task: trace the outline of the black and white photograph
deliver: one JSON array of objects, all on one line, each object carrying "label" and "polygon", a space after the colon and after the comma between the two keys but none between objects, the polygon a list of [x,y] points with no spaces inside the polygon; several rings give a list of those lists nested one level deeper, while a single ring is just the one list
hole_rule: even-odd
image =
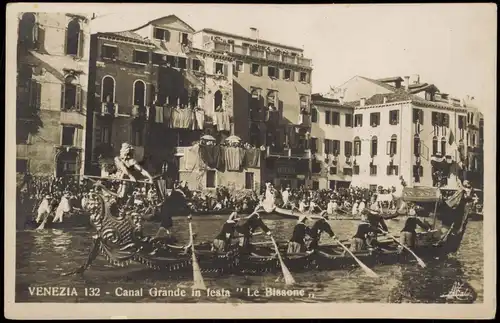
[{"label": "black and white photograph", "polygon": [[496,310],[496,87],[496,4],[247,4],[75,4],[12,3],[7,6],[6,70],[5,235],[5,315],[9,318],[267,318],[494,318]]}]

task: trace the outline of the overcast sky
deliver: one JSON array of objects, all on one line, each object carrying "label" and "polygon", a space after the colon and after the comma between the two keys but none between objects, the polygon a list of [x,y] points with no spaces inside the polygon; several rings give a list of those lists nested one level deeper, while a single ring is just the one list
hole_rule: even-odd
[{"label": "overcast sky", "polygon": [[337,86],[356,75],[374,78],[419,74],[421,82],[435,83],[441,91],[458,97],[473,96],[480,102],[491,107],[495,104],[496,72],[496,7],[492,4],[485,4],[373,5],[294,5],[180,4],[88,4],[84,11],[94,11],[101,17],[92,21],[92,32],[103,31],[119,31],[132,29],[159,17],[174,14],[197,30],[205,28],[212,28],[243,35],[249,35],[249,27],[259,28],[260,38],[305,48],[304,56],[313,59],[314,70],[312,78],[313,92],[327,92],[331,86]]}]

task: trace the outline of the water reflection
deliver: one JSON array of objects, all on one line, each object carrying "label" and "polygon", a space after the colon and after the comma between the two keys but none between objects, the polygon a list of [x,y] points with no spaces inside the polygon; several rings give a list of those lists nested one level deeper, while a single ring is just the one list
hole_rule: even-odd
[{"label": "water reflection", "polygon": [[[167,302],[281,302],[289,301],[308,302],[445,302],[440,296],[448,291],[455,281],[469,281],[477,293],[476,302],[482,302],[483,275],[482,222],[470,222],[458,257],[441,262],[432,262],[424,269],[414,265],[378,266],[372,269],[379,275],[380,279],[368,278],[359,267],[334,271],[312,271],[304,273],[294,273],[294,277],[297,282],[296,288],[303,289],[305,293],[313,293],[315,298],[299,297],[265,296],[266,288],[273,287],[281,289],[286,287],[282,282],[276,282],[277,274],[205,277],[205,282],[208,288],[224,288],[231,291],[231,298],[221,297],[217,298],[188,296],[184,299],[173,297],[152,297],[145,291],[143,298],[124,298],[118,299],[112,295],[103,295],[98,301],[103,302],[128,302],[132,301]],[[135,266],[128,268],[117,268],[110,265],[100,256],[84,276],[60,276],[61,272],[69,271],[81,265],[87,257],[91,246],[91,237],[93,233],[86,229],[76,229],[71,231],[49,230],[40,231],[18,231],[16,245],[17,243],[16,301],[40,302],[61,301],[60,299],[41,299],[30,296],[27,291],[28,286],[61,285],[79,287],[98,287],[112,289],[118,286],[125,288],[143,288],[147,291],[151,288],[190,288],[193,277],[169,278],[163,273],[153,272],[140,266]],[[197,235],[197,241],[210,241],[217,234],[227,217],[201,217],[193,219],[193,228]],[[271,229],[278,240],[287,240],[290,236],[296,221],[282,218],[266,218],[265,222]],[[356,221],[330,221],[334,232],[343,240],[351,237],[357,225]],[[188,242],[188,221],[184,218],[174,220],[175,226],[173,231],[181,244]],[[260,297],[250,297],[244,293],[235,290],[241,287],[260,291]],[[391,232],[398,233],[404,223],[400,221],[387,221]],[[81,297],[64,300],[70,302],[91,302],[95,299]],[[154,234],[158,228],[156,224],[148,224],[145,229],[147,233]],[[256,241],[263,241],[270,238],[264,235],[256,237]],[[331,242],[326,237],[322,240],[326,243]]]}]

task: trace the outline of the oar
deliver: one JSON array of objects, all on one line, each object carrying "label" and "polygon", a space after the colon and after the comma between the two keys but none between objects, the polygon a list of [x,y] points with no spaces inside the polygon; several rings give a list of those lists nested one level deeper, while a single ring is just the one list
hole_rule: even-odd
[{"label": "oar", "polygon": [[356,257],[350,250],[337,239],[334,240],[345,250],[345,251],[349,253],[358,264],[365,272],[369,277],[378,278],[378,275],[373,271],[369,268]]},{"label": "oar", "polygon": [[423,260],[418,257],[412,250],[403,244],[399,242],[397,238],[396,238],[387,232],[381,229],[380,230],[380,231],[392,239],[397,243],[403,247],[407,250],[414,256],[418,263],[423,269],[424,267],[425,269],[426,265]]},{"label": "oar", "polygon": [[271,238],[271,239],[274,245],[277,256],[278,256],[283,275],[285,282],[286,285],[290,285],[295,284],[295,281],[292,275],[289,270],[285,264],[279,251],[279,249],[277,244],[272,235]]},{"label": "oar", "polygon": [[189,216],[188,219],[189,224],[190,240],[192,255],[193,277],[193,284],[192,289],[204,290],[208,290],[204,282],[198,262],[196,257],[195,252],[193,237],[193,232],[191,220],[191,216]]},{"label": "oar", "polygon": [[37,230],[43,230],[46,224],[49,217],[49,215],[47,215],[42,222],[36,229]]}]

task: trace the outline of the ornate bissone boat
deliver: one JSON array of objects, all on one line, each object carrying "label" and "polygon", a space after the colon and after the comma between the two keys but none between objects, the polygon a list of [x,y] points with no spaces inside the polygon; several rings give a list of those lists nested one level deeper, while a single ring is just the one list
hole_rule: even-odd
[{"label": "ornate bissone boat", "polygon": [[[285,217],[297,219],[304,214],[308,217],[312,219],[319,219],[321,215],[307,212],[302,213],[297,211],[276,207],[273,212]],[[330,220],[361,220],[361,215],[351,216],[346,213],[338,212],[333,215],[329,215]],[[396,213],[387,213],[381,215],[386,220],[396,218],[402,214]]]},{"label": "ornate bissone boat", "polygon": [[[113,207],[102,194],[94,194],[89,204],[90,220],[97,232],[93,237],[93,246],[88,258],[84,265],[69,274],[83,273],[101,253],[111,264],[121,267],[129,266],[133,263],[142,264],[150,269],[170,274],[186,274],[192,272],[192,249],[202,272],[223,273],[257,273],[279,270],[281,265],[278,257],[281,253],[284,262],[291,271],[318,270],[334,270],[349,267],[356,264],[356,260],[348,253],[344,252],[344,247],[349,247],[349,242],[344,241],[339,244],[324,245],[312,252],[293,254],[286,254],[286,242],[277,243],[278,254],[270,242],[251,245],[251,249],[241,250],[237,243],[232,244],[227,252],[221,253],[211,251],[211,244],[206,242],[195,245],[182,246],[169,244],[168,238],[143,236],[141,218],[112,213]],[[439,231],[434,230],[417,234],[416,244],[413,250],[415,254],[424,259],[444,256],[458,250],[467,224],[467,217],[457,217],[458,225],[443,237]],[[415,261],[413,255],[404,252],[394,237],[379,240],[380,249],[355,253],[356,257],[367,265],[390,264]]]}]

